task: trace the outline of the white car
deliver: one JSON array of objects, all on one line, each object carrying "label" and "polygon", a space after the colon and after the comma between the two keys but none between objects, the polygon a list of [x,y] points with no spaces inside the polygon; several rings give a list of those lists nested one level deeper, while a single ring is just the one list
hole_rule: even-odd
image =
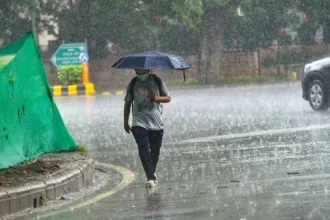
[{"label": "white car", "polygon": [[309,63],[305,65],[302,83],[303,98],[308,101],[313,109],[317,111],[328,110],[330,102],[329,98],[330,98],[329,94],[330,84],[330,54],[328,57]]}]

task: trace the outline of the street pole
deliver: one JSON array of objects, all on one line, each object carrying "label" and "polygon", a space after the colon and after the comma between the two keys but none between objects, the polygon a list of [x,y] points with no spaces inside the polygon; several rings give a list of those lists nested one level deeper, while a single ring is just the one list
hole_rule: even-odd
[{"label": "street pole", "polygon": [[37,43],[38,47],[39,45],[39,39],[36,26],[36,13],[35,9],[32,9],[32,14],[31,12],[32,16],[31,18],[32,22],[32,29],[35,35],[35,39]]},{"label": "street pole", "polygon": [[88,64],[89,63],[85,62],[83,64],[82,62],[83,76],[83,84],[88,84],[89,82],[89,69]]},{"label": "street pole", "polygon": [[[82,75],[83,80],[83,84],[88,84],[89,82],[89,67],[88,62],[84,62],[82,63],[83,77]],[[88,42],[88,41],[86,37],[85,36],[85,42],[88,49]],[[88,55],[88,50],[87,48],[86,51]]]}]

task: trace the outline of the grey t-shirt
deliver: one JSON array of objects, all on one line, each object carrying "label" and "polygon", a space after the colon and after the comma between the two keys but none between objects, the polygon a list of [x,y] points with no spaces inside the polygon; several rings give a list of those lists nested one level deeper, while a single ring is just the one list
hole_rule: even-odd
[{"label": "grey t-shirt", "polygon": [[[132,127],[137,126],[142,127],[148,130],[162,130],[164,127],[162,119],[162,113],[163,107],[162,103],[156,102],[152,100],[152,91],[154,90],[157,96],[169,96],[168,90],[163,80],[161,80],[161,88],[158,88],[157,84],[154,78],[150,74],[148,79],[144,81],[137,79],[136,80],[134,88],[134,96],[133,113]],[[124,100],[127,101],[132,102],[133,98],[129,91],[130,91],[130,83],[127,88],[126,95]]]}]

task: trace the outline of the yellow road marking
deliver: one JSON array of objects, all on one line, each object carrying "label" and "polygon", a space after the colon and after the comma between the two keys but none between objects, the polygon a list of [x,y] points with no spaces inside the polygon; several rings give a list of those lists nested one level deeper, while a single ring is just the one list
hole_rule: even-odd
[{"label": "yellow road marking", "polygon": [[69,208],[49,213],[48,213],[44,215],[37,216],[37,219],[41,219],[58,214],[71,211],[75,209],[77,209],[90,205],[110,196],[120,191],[129,185],[135,180],[135,176],[134,173],[127,169],[119,166],[115,166],[115,165],[96,162],[96,165],[99,166],[107,168],[112,169],[118,172],[123,176],[123,180],[118,185],[106,192],[100,194],[94,197],[76,205]]},{"label": "yellow road marking", "polygon": [[116,95],[122,95],[123,93],[123,91],[121,90],[117,91],[116,90]]},{"label": "yellow road marking", "polygon": [[102,95],[110,95],[110,92],[103,92]]}]

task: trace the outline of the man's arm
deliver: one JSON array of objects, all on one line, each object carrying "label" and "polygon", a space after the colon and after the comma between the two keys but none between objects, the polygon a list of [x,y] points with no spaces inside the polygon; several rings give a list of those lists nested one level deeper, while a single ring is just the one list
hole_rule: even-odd
[{"label": "man's arm", "polygon": [[159,89],[159,96],[156,95],[158,94],[154,91],[152,91],[152,99],[156,102],[165,103],[169,103],[171,100],[171,98],[166,85],[164,81],[160,79],[160,85],[158,85]]},{"label": "man's arm", "polygon": [[165,103],[169,103],[171,101],[171,97],[169,96],[157,96],[155,91],[153,91],[152,94],[152,99],[156,102]]},{"label": "man's arm", "polygon": [[125,101],[124,108],[124,128],[127,133],[130,134],[129,118],[130,113],[131,103],[130,101]]}]

